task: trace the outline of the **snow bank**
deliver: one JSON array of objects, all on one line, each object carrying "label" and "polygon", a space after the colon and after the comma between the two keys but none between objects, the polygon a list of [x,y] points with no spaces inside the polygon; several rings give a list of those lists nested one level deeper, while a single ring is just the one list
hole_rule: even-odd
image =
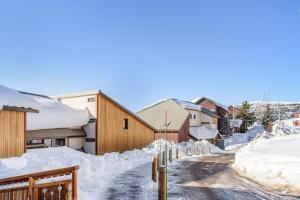
[{"label": "snow bank", "polygon": [[85,109],[75,109],[68,106],[48,97],[45,97],[33,95],[26,95],[38,102],[41,106],[39,113],[27,113],[27,130],[47,129],[56,128],[65,128],[80,127],[87,124],[89,120],[89,112]]},{"label": "snow bank", "polygon": [[78,165],[80,166],[78,173],[78,190],[79,199],[89,200],[90,199],[105,199],[104,194],[105,191],[111,184],[112,179],[124,172],[151,161],[151,155],[141,150],[135,150],[122,153],[124,154],[114,153],[106,154],[103,156],[98,156],[86,154],[66,147],[56,147],[58,148],[53,148],[29,150],[22,157],[5,159],[0,159],[0,178],[19,175],[53,169]]},{"label": "snow bank", "polygon": [[224,142],[225,150],[231,151],[236,150],[237,150],[241,147],[247,144],[256,137],[256,135],[260,134],[264,132],[264,129],[262,125],[256,125],[251,128],[245,133],[235,133],[230,137],[225,139]]},{"label": "snow bank", "polygon": [[240,174],[249,178],[261,184],[272,188],[284,193],[292,193],[299,194],[300,188],[300,151],[298,150],[300,145],[300,134],[283,135],[283,130],[280,134],[276,133],[280,130],[278,130],[271,134],[264,133],[246,146],[240,149],[236,154],[234,167]]},{"label": "snow bank", "polygon": [[14,107],[31,109],[38,110],[36,111],[40,110],[40,106],[38,102],[37,102],[31,98],[26,96],[27,95],[22,94],[17,91],[13,89],[8,88],[0,85],[0,110],[2,110],[4,105],[5,106]]},{"label": "snow bank", "polygon": [[199,140],[202,139],[212,139],[216,138],[217,134],[218,136],[219,131],[215,129],[210,129],[204,126],[198,126],[196,127],[191,127],[189,128],[190,132],[190,135]]},{"label": "snow bank", "polygon": [[193,149],[195,148],[197,152],[197,156],[202,156],[214,154],[218,154],[225,153],[225,152],[214,145],[205,140],[195,142],[191,140],[187,141],[189,142],[184,142],[176,144],[173,143],[162,139],[155,141],[143,149],[145,151],[152,154],[152,155],[157,154],[161,151],[165,151],[166,145],[167,143],[167,148],[169,149],[167,150],[172,149],[172,154],[175,159],[176,155],[176,149],[180,150],[179,151],[179,155],[180,157],[185,156],[186,151],[184,150],[189,149],[189,155],[193,155]]}]

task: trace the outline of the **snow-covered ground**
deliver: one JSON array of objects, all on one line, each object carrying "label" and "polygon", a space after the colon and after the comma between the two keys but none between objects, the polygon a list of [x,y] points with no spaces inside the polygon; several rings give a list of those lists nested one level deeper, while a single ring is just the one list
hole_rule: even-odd
[{"label": "snow-covered ground", "polygon": [[66,147],[55,147],[57,148],[38,149],[30,150],[21,157],[17,158],[1,159],[0,162],[0,178],[36,172],[59,168],[77,165],[79,165],[78,178],[79,199],[89,200],[90,199],[106,199],[103,195],[105,190],[109,186],[112,179],[118,175],[136,167],[151,161],[151,154],[141,150],[136,150],[125,152],[121,154],[115,153],[110,153],[103,156],[98,156],[86,154]]},{"label": "snow-covered ground", "polygon": [[[121,175],[140,166],[151,166],[151,163],[153,156],[165,148],[166,141],[162,140],[157,140],[142,150],[138,150],[128,151],[121,154],[117,153],[110,153],[103,156],[97,156],[84,153],[65,147],[57,147],[42,149],[36,149],[28,150],[23,156],[14,158],[0,159],[0,178],[13,176],[31,173],[72,166],[79,165],[78,178],[78,191],[79,199],[89,200],[90,199],[106,199],[107,189],[113,187],[115,178]],[[185,147],[191,148],[189,153],[191,156],[193,152],[192,150],[195,146],[198,156],[202,156],[217,153],[223,153],[225,152],[206,141],[196,142],[189,141],[184,143],[176,144],[172,144],[168,142],[168,148],[172,147],[173,151],[173,157],[177,156],[174,149],[178,148],[181,157],[185,156]],[[152,189],[153,185],[149,184],[150,176],[149,179],[142,179],[146,181],[142,183],[145,193]],[[148,169],[142,169],[151,171],[151,167]]]},{"label": "snow-covered ground", "polygon": [[297,130],[282,124],[275,127],[275,131],[271,133],[264,133],[246,146],[243,147],[236,153],[234,167],[240,174],[253,180],[263,185],[284,193],[300,194],[300,153],[299,149],[300,143],[300,135]]},{"label": "snow-covered ground", "polygon": [[251,141],[256,137],[256,135],[260,134],[264,132],[264,129],[262,125],[258,124],[257,124],[252,127],[245,133],[235,133],[230,137],[225,139],[225,144],[224,142],[225,150],[230,151],[235,151],[247,144]]}]

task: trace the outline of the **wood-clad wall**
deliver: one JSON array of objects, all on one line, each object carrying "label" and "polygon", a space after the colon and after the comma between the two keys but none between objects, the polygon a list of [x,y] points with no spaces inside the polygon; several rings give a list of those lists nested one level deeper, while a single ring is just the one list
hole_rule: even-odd
[{"label": "wood-clad wall", "polygon": [[4,110],[0,111],[0,158],[5,158],[10,157],[21,156],[25,151],[25,118],[26,116],[24,112],[9,111],[5,111]]},{"label": "wood-clad wall", "polygon": [[[154,141],[154,131],[149,127],[134,117],[119,106],[106,97],[101,94],[99,94],[97,98],[98,105],[97,122],[97,135],[96,140],[97,148],[97,155],[102,155],[106,153],[113,152],[123,152],[127,150],[138,149],[142,148]],[[128,130],[123,128],[124,119],[128,119]]]}]

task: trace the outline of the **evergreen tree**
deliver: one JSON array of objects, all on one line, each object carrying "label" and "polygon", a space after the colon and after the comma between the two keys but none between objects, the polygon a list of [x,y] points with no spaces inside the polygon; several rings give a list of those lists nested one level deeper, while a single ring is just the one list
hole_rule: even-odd
[{"label": "evergreen tree", "polygon": [[244,102],[243,103],[241,109],[241,118],[243,121],[242,127],[244,128],[244,132],[246,132],[249,126],[253,125],[256,120],[256,118],[254,112],[251,112],[250,107],[251,109],[251,105],[246,101]]},{"label": "evergreen tree", "polygon": [[270,107],[269,103],[266,107],[266,109],[263,115],[262,120],[262,125],[266,128],[268,124],[268,123],[273,121],[272,113]]}]

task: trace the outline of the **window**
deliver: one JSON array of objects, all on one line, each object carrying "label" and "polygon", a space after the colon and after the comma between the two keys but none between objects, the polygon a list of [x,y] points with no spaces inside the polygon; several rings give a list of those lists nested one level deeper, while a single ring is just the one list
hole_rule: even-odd
[{"label": "window", "polygon": [[201,122],[201,124],[211,124],[208,122]]},{"label": "window", "polygon": [[88,98],[88,102],[95,102],[96,100],[95,96],[94,98]]},{"label": "window", "polygon": [[192,119],[192,114],[189,114],[189,118]]},{"label": "window", "polygon": [[124,120],[123,129],[128,129],[128,119],[126,117]]},{"label": "window", "polygon": [[196,119],[196,115],[194,115],[194,119]]}]

